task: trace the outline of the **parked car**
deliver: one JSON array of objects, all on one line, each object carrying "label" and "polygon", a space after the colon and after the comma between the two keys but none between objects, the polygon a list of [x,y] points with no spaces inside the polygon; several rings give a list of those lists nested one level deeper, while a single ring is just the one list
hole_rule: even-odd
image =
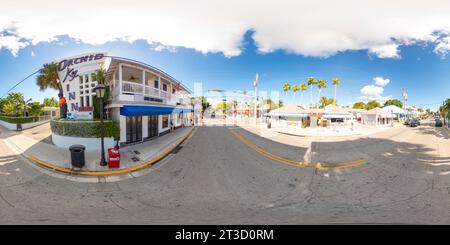
[{"label": "parked car", "polygon": [[419,126],[419,124],[418,120],[412,119],[411,121],[410,119],[409,126],[411,127],[415,127]]},{"label": "parked car", "polygon": [[435,123],[435,127],[443,127],[443,124],[441,120],[440,119],[436,119]]}]

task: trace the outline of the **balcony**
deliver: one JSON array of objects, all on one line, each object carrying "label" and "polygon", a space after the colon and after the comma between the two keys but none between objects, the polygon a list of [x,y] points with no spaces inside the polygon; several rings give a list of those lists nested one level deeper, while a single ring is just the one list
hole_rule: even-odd
[{"label": "balcony", "polygon": [[155,88],[154,87],[128,81],[122,81],[122,87],[119,86],[119,81],[115,81],[115,88],[112,93],[114,100],[126,101],[139,102],[157,102],[165,104],[174,105],[180,104],[183,105],[190,105],[190,99],[188,95],[180,94],[179,93],[171,94],[169,92]]}]

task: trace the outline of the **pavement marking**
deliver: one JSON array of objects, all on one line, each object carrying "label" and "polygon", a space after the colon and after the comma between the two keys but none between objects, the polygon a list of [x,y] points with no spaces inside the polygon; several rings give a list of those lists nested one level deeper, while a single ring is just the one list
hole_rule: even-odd
[{"label": "pavement marking", "polygon": [[146,161],[142,164],[127,168],[118,170],[102,171],[75,171],[71,169],[57,166],[51,164],[41,160],[35,157],[24,154],[23,155],[25,158],[34,163],[41,166],[55,171],[73,175],[82,176],[104,176],[121,175],[126,174],[147,168],[151,166],[166,156],[171,152],[179,145],[185,141],[194,131],[197,127],[193,127],[188,133],[178,140],[172,146],[161,153],[155,157]]},{"label": "pavement marking", "polygon": [[351,168],[359,166],[368,163],[368,160],[360,159],[352,161],[337,163],[332,165],[324,163],[310,163],[297,161],[278,156],[271,153],[256,145],[250,141],[245,138],[240,134],[233,129],[229,129],[231,133],[235,135],[238,139],[249,147],[268,158],[281,163],[289,165],[298,167],[315,169],[320,170],[331,170],[338,169]]}]

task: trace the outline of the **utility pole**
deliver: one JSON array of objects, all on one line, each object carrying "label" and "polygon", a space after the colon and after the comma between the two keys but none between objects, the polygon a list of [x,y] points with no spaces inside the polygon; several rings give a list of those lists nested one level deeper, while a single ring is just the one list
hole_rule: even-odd
[{"label": "utility pole", "polygon": [[403,103],[403,108],[408,114],[408,111],[406,109],[406,103],[408,99],[407,89],[405,88],[402,89]]},{"label": "utility pole", "polygon": [[254,123],[256,126],[257,122],[257,112],[258,96],[258,90],[259,76],[257,73],[256,76],[253,86],[254,85],[255,89],[254,98],[255,96],[254,100],[255,102],[254,109]]}]

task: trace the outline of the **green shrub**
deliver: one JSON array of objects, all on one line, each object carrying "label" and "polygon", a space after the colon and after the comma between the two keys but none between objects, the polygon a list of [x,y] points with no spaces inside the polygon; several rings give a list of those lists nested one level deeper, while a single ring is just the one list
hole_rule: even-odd
[{"label": "green shrub", "polygon": [[0,120],[10,123],[16,124],[19,123],[23,124],[25,123],[29,123],[33,122],[38,121],[38,117],[16,117],[0,116]]},{"label": "green shrub", "polygon": [[65,136],[79,137],[90,138],[97,138],[101,136],[103,128],[103,137],[112,137],[116,140],[118,140],[120,136],[120,128],[117,122],[109,121],[105,121],[102,128],[100,121],[74,121],[66,120],[60,119],[62,120],[51,120],[51,128],[52,132],[58,135]]}]

